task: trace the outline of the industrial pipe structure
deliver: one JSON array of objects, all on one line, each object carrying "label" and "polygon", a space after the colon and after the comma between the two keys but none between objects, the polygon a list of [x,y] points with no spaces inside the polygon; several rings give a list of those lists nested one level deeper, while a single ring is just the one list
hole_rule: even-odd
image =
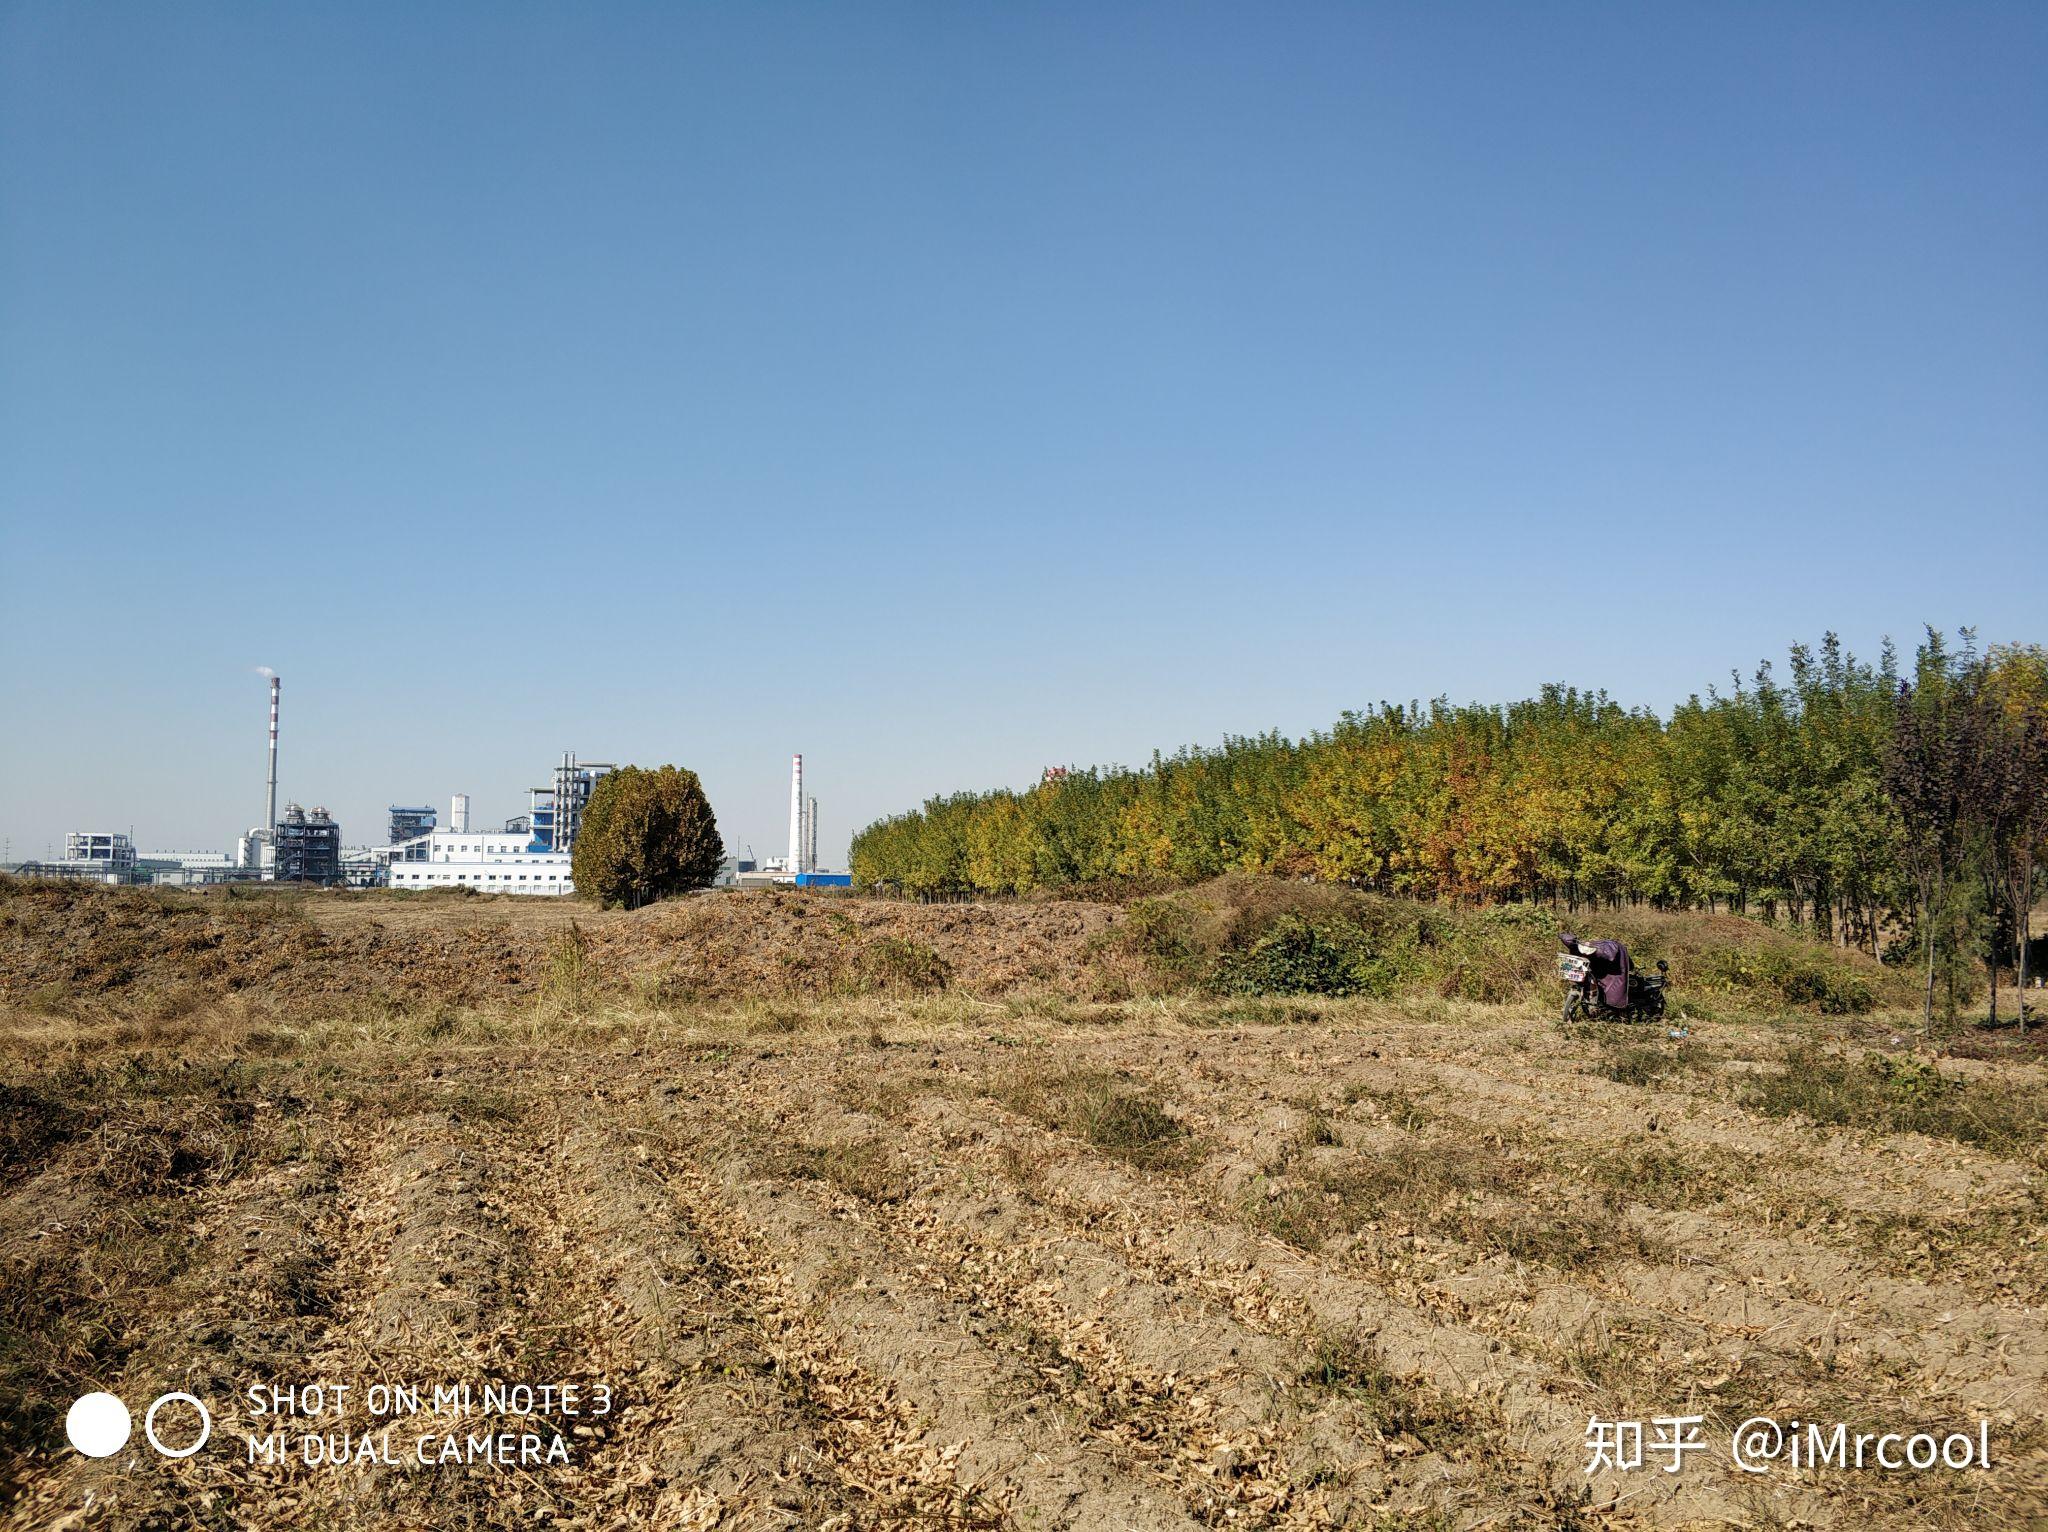
[{"label": "industrial pipe structure", "polygon": [[805,836],[805,801],[803,777],[803,756],[799,753],[793,756],[790,819],[789,871],[794,874],[809,870],[805,864],[806,841]]},{"label": "industrial pipe structure", "polygon": [[279,701],[281,678],[274,673],[270,677],[270,698],[268,744],[268,769],[266,814],[262,823],[266,838],[274,835],[276,826]]}]

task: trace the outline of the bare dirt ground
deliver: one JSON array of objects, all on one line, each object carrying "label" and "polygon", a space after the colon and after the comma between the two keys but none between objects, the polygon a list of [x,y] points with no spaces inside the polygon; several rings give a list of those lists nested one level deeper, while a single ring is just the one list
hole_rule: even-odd
[{"label": "bare dirt ground", "polygon": [[[1056,907],[1001,951],[1004,916],[966,907],[899,917],[955,920],[953,962],[991,980],[920,998],[880,995],[715,1002],[671,988],[582,994],[581,974],[533,968],[509,1004],[370,1020],[317,999],[235,1045],[225,999],[116,1016],[50,999],[51,976],[106,935],[10,927],[0,1246],[0,1525],[12,1527],[1243,1527],[2026,1526],[2048,1518],[2048,1284],[2034,1064],[1951,1059],[1940,1065],[2019,1127],[1920,1134],[1784,1116],[1755,1082],[1785,1081],[1783,1022],[1578,1032],[1518,1007],[1415,1002],[1082,1001],[1030,989],[1033,965],[1076,959],[1103,914]],[[1988,1430],[1989,1470],[1735,1469],[1729,1432],[1758,1415],[1880,1432]],[[1706,1443],[1680,1470],[1588,1471],[1587,1420],[1691,1415]],[[579,1406],[365,1413],[370,1384],[573,1383]],[[483,910],[382,912],[363,903],[319,916],[328,938],[463,952]],[[64,1446],[63,1408],[89,1387],[115,1391],[137,1411],[135,1441],[101,1462]],[[141,1405],[172,1388],[209,1402],[213,1440],[180,1462],[142,1445]],[[416,1444],[497,1433],[563,1439],[567,1463],[419,1463]],[[326,1381],[358,1390],[344,1416],[258,1419],[247,1388]],[[306,1465],[300,1438],[387,1432],[396,1461]],[[578,912],[593,973],[646,927]],[[842,937],[823,906],[777,919],[830,963]],[[138,973],[185,957],[183,927],[137,947]],[[246,1438],[287,1429],[285,1461],[250,1462]],[[699,971],[738,960],[698,934]],[[174,1445],[194,1424],[168,1406]]]}]

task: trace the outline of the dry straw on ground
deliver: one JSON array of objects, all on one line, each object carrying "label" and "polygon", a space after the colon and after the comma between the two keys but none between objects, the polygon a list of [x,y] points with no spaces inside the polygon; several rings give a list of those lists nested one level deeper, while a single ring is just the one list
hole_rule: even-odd
[{"label": "dry straw on ground", "polygon": [[[2010,1526],[2048,1515],[2041,1067],[2002,1048],[1964,1060],[1913,1050],[1887,1014],[1748,1013],[1722,995],[1719,1021],[1567,1034],[1534,1003],[1487,1004],[1426,988],[1389,999],[1221,996],[1159,983],[1108,906],[908,907],[770,898],[616,916],[473,901],[218,902],[13,889],[0,894],[5,1127],[0,1136],[0,1524],[121,1526],[994,1527]],[[250,1380],[314,1377],[610,1382],[616,1415],[502,1421],[570,1440],[570,1468],[306,1470],[209,1452],[182,1464],[84,1460],[60,1446],[63,1404],[89,1386],[145,1399],[171,1385],[229,1400]],[[1587,1417],[1699,1413],[1714,1440],[1754,1413],[1915,1430],[1989,1419],[1994,1468],[1971,1474],[1735,1473],[1719,1451],[1673,1475],[1584,1473]],[[224,1441],[252,1423],[224,1410]]]}]

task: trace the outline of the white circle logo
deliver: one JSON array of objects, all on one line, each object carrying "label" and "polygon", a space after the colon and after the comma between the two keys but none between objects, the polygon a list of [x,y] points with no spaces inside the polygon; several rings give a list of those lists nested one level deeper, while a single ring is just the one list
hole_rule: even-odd
[{"label": "white circle logo", "polygon": [[[199,1400],[188,1393],[172,1392],[158,1397],[151,1405],[145,1417],[145,1433],[151,1445],[163,1456],[174,1459],[189,1457],[199,1451],[210,1437],[211,1423],[210,1414]],[[154,1423],[158,1412],[165,1403],[182,1402],[189,1404],[199,1413],[201,1424],[198,1437],[188,1446],[175,1450],[164,1445],[155,1434]]]},{"label": "white circle logo", "polygon": [[122,1399],[108,1392],[92,1392],[78,1398],[67,1412],[65,1423],[66,1436],[72,1447],[82,1454],[94,1458],[108,1458],[119,1452],[129,1439],[133,1427],[130,1414]]}]

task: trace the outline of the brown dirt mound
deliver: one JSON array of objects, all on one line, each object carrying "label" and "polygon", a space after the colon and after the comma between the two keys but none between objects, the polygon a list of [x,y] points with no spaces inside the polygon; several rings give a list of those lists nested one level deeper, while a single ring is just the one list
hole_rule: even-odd
[{"label": "brown dirt mound", "polygon": [[[981,996],[1036,992],[1105,1000],[1212,983],[1223,959],[1242,955],[1278,919],[1330,920],[1369,943],[1391,992],[1551,1006],[1557,911],[1521,906],[1461,911],[1272,880],[1228,878],[1132,905],[1063,901],[925,906],[865,897],[778,890],[709,893],[623,913],[574,900],[247,888],[195,893],[0,879],[0,999],[59,1015],[84,1005],[118,1014],[164,1015],[237,994],[286,1010],[343,999],[402,1007],[481,1007],[530,994],[627,995],[667,1002],[955,991]],[[1643,961],[1669,956],[1682,1016],[1713,1019],[1720,1004],[1843,1015],[1914,1002],[1911,978],[1855,954],[1738,917],[1607,910],[1579,918],[1581,929],[1625,938]]]},{"label": "brown dirt mound", "polygon": [[656,973],[666,990],[679,996],[724,997],[781,993],[826,994],[874,990],[919,992],[956,987],[978,995],[1070,986],[1089,968],[1091,940],[1112,927],[1120,913],[1112,907],[1086,904],[917,906],[891,901],[768,892],[701,898],[663,905],[591,930],[591,950],[600,971]]},{"label": "brown dirt mound", "polygon": [[1059,985],[1086,971],[1094,940],[1119,918],[1114,907],[1088,904],[939,906],[769,891],[704,895],[632,912],[604,912],[574,901],[283,893],[246,897],[0,879],[0,996],[32,1008],[86,1001],[121,1009],[255,992],[276,1003],[347,997],[403,1003],[483,1004],[570,981],[602,992],[648,982],[675,998],[959,989],[982,995]]}]

